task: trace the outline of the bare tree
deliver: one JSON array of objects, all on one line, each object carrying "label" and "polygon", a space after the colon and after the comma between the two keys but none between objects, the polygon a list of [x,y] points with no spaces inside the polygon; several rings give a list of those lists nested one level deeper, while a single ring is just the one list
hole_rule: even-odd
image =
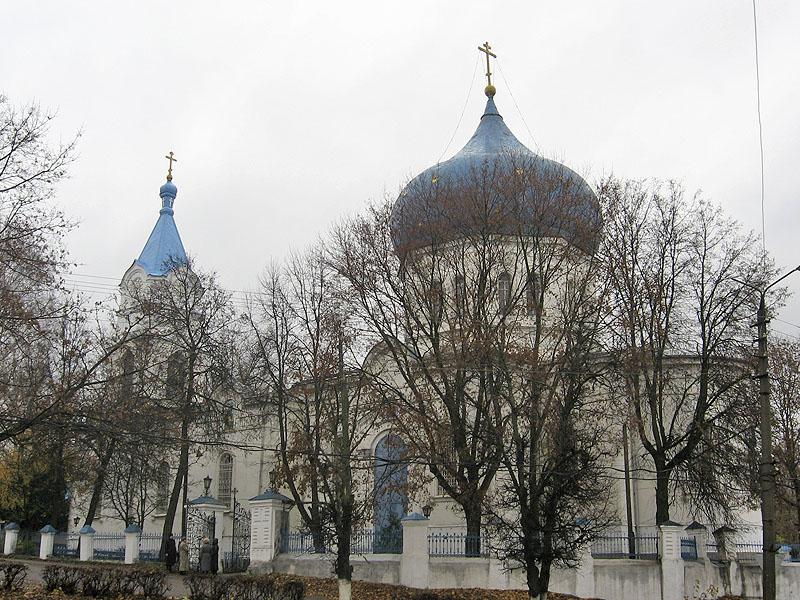
[{"label": "bare tree", "polygon": [[601,184],[600,197],[607,206],[606,233],[603,250],[612,288],[613,345],[625,390],[624,401],[630,409],[632,426],[651,461],[656,490],[655,521],[660,524],[669,520],[672,494],[678,488],[690,497],[691,510],[705,514],[711,521],[727,521],[742,495],[728,491],[721,469],[708,468],[731,452],[731,446],[740,444],[742,430],[736,431],[736,420],[731,417],[741,411],[746,394],[740,392],[748,377],[749,327],[755,304],[749,285],[757,285],[761,271],[754,238],[724,216],[719,209],[697,197],[687,198],[679,184],[608,179]]},{"label": "bare tree", "polygon": [[773,406],[776,440],[774,452],[778,482],[778,499],[793,513],[794,527],[785,532],[794,540],[800,540],[800,415],[798,411],[797,402],[800,395],[800,342],[778,339],[770,341],[770,376],[772,384],[771,397]]},{"label": "bare tree", "polygon": [[[167,539],[173,528],[179,500],[183,489],[182,506],[186,506],[186,494],[190,449],[194,446],[217,445],[221,443],[229,408],[220,398],[220,393],[232,388],[232,357],[234,320],[229,293],[219,287],[214,276],[195,271],[190,264],[174,264],[164,279],[154,280],[143,286],[126,290],[128,298],[124,314],[141,315],[146,321],[141,325],[151,349],[146,355],[159,358],[144,367],[146,377],[157,383],[160,391],[148,399],[158,407],[171,436],[178,448],[178,463],[167,507],[163,530],[163,540]],[[184,534],[186,525],[184,517],[181,529]]]},{"label": "bare tree", "polygon": [[251,340],[247,371],[257,395],[266,398],[269,412],[275,416],[278,436],[275,446],[280,476],[275,480],[289,490],[305,526],[311,534],[315,551],[324,553],[331,542],[336,546],[335,572],[340,582],[340,598],[349,598],[351,575],[350,559],[352,531],[369,515],[371,494],[365,491],[366,470],[356,451],[373,428],[376,416],[369,393],[357,364],[359,341],[350,318],[343,309],[340,279],[326,261],[321,245],[305,253],[293,255],[285,265],[272,267],[262,278],[261,292],[253,297],[249,317]]}]

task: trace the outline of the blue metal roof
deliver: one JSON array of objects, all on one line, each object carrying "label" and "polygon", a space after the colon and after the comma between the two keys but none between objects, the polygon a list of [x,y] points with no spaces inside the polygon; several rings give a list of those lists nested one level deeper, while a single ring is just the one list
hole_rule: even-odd
[{"label": "blue metal roof", "polygon": [[[392,234],[396,249],[401,253],[437,242],[451,240],[486,231],[503,234],[524,233],[561,237],[589,251],[596,247],[599,233],[600,213],[596,196],[587,183],[576,173],[564,165],[537,155],[521,143],[506,125],[496,106],[493,97],[489,97],[478,127],[466,145],[450,159],[429,168],[413,179],[401,193],[394,206],[392,216]],[[497,197],[466,198],[471,195],[463,193],[470,185],[487,187]],[[525,177],[524,189],[508,194],[514,185],[513,176],[515,171]]]},{"label": "blue metal roof", "polygon": [[170,180],[160,187],[159,194],[162,200],[162,207],[159,213],[159,217],[139,257],[135,262],[143,268],[148,275],[159,276],[166,275],[176,264],[188,264],[188,259],[174,220],[173,204],[177,193],[177,188]]}]

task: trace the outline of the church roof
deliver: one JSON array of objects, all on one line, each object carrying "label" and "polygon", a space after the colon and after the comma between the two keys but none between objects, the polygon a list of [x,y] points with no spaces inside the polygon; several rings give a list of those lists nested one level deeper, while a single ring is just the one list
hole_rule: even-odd
[{"label": "church roof", "polygon": [[[464,147],[450,159],[429,168],[413,179],[401,193],[394,206],[392,216],[392,233],[395,246],[399,253],[480,233],[544,235],[563,238],[586,251],[592,251],[598,243],[600,219],[599,204],[593,191],[579,175],[564,165],[535,154],[519,141],[506,125],[495,104],[493,86],[491,91],[487,88],[488,101],[476,131]],[[492,194],[469,193],[469,186],[484,188]]]},{"label": "church roof", "polygon": [[162,200],[162,207],[159,213],[159,217],[139,257],[135,262],[143,268],[149,276],[165,276],[176,264],[188,264],[188,259],[174,220],[173,204],[177,193],[177,188],[169,179],[160,189],[159,194]]}]

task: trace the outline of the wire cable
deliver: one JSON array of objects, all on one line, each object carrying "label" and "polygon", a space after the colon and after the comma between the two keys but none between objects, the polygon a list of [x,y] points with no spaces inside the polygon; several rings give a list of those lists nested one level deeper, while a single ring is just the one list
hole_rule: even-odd
[{"label": "wire cable", "polygon": [[757,114],[759,138],[760,162],[760,181],[761,203],[762,247],[762,260],[766,261],[765,217],[765,197],[764,152],[761,102],[760,79],[759,57],[758,44],[758,34],[756,0],[752,0],[753,12],[753,24],[755,59],[756,91],[757,109]]},{"label": "wire cable", "polygon": [[467,95],[466,99],[454,131],[444,149],[435,163],[438,165],[448,150],[456,135],[462,122],[464,115],[470,99],[476,75],[480,57],[476,55],[476,59]]}]

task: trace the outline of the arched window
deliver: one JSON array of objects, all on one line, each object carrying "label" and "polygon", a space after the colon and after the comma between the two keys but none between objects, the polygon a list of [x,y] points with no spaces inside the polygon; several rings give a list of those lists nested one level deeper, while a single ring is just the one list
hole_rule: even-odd
[{"label": "arched window", "polygon": [[383,437],[377,445],[375,451],[375,488],[374,497],[375,507],[374,516],[375,538],[373,548],[373,552],[396,552],[402,541],[401,519],[405,514],[408,502],[407,494],[408,466],[405,462],[406,446],[400,437],[390,434]]},{"label": "arched window", "polygon": [[232,494],[233,466],[233,457],[230,453],[225,453],[220,456],[219,462],[218,495],[217,499],[226,506],[230,506]]},{"label": "arched window", "polygon": [[169,464],[165,461],[163,461],[159,464],[156,476],[157,478],[156,503],[156,510],[160,512],[165,512],[167,508],[169,496],[170,470]]},{"label": "arched window", "polygon": [[507,272],[503,272],[498,279],[498,302],[500,310],[504,312],[509,309],[511,301],[511,280],[509,275]]}]

